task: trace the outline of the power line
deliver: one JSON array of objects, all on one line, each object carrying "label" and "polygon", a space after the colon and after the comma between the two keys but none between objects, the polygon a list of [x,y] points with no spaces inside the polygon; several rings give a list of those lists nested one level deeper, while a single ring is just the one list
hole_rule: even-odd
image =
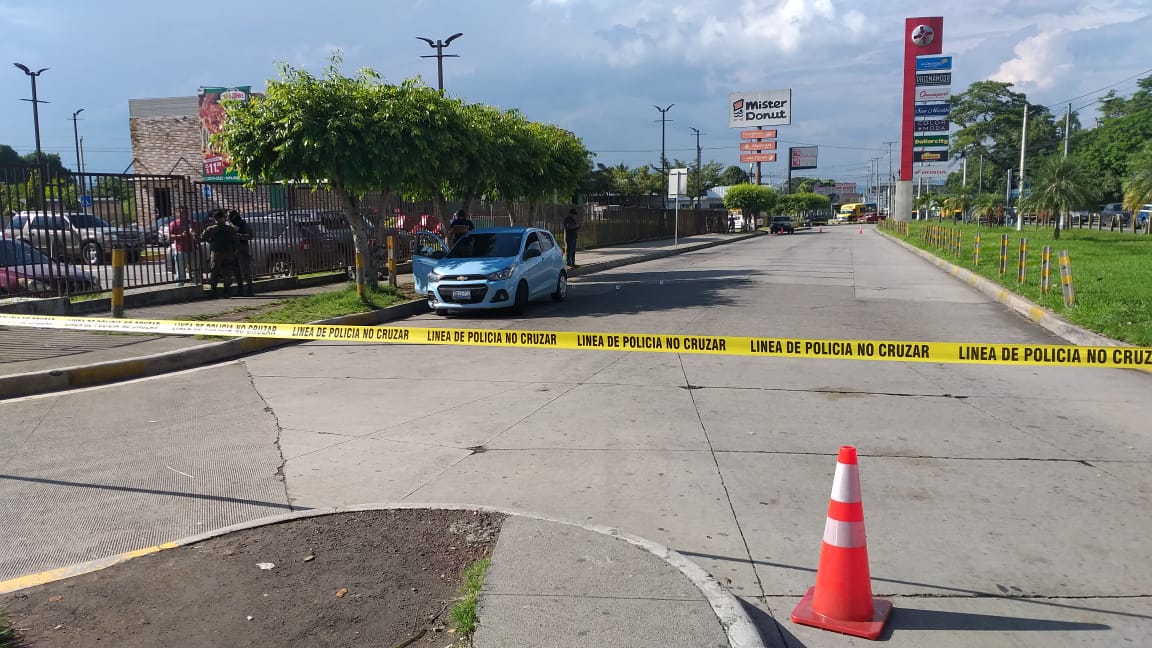
[{"label": "power line", "polygon": [[1046,108],[1051,109],[1093,95],[1110,89],[1123,83],[1142,76],[1152,72],[1152,68],[1150,68],[1104,87],[1098,90],[1093,91],[1046,106]]}]

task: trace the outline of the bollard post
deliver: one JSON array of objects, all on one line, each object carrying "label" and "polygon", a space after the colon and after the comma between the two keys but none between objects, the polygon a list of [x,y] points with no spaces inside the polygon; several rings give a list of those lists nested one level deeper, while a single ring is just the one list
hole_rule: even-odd
[{"label": "bollard post", "polygon": [[357,252],[355,256],[355,275],[357,295],[361,299],[365,298],[364,289],[365,282],[364,279],[364,256],[361,252]]},{"label": "bollard post", "polygon": [[1045,246],[1042,251],[1041,274],[1041,294],[1046,295],[1050,289],[1050,273],[1051,251],[1050,246]]},{"label": "bollard post", "polygon": [[1070,258],[1067,250],[1061,250],[1058,255],[1058,259],[1060,267],[1064,303],[1067,308],[1075,305],[1075,296],[1070,265]]},{"label": "bollard post", "polygon": [[1024,284],[1026,281],[1027,238],[1022,238],[1019,243],[1018,256],[1018,284]]},{"label": "bollard post", "polygon": [[1006,272],[1007,260],[1008,238],[1008,234],[1003,234],[1001,238],[1000,255],[999,274],[1003,276]]},{"label": "bollard post", "polygon": [[123,248],[118,247],[114,247],[111,254],[112,270],[111,317],[115,318],[124,318],[124,277],[125,255]]},{"label": "bollard post", "polygon": [[956,229],[956,239],[955,254],[958,260],[962,255],[962,246],[963,248],[962,239],[962,230]]},{"label": "bollard post", "polygon": [[397,287],[397,280],[396,241],[395,235],[390,235],[387,237],[388,265],[389,285],[393,287]]},{"label": "bollard post", "polygon": [[979,266],[980,260],[980,248],[981,236],[978,232],[974,237],[973,246],[973,268]]}]

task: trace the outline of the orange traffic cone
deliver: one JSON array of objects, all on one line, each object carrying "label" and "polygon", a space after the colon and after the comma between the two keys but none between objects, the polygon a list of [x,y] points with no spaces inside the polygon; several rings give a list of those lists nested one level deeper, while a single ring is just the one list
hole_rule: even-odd
[{"label": "orange traffic cone", "polygon": [[862,226],[859,226],[859,229],[858,234],[862,234],[863,233],[862,228]]},{"label": "orange traffic cone", "polygon": [[851,446],[841,446],[839,453],[818,567],[815,586],[810,589],[790,615],[793,622],[869,639],[877,639],[892,609],[891,601],[872,598],[856,448]]}]

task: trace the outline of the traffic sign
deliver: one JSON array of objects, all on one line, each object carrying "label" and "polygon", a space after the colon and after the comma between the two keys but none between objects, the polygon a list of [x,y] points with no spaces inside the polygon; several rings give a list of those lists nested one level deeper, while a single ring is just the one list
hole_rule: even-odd
[{"label": "traffic sign", "polygon": [[777,141],[763,141],[761,142],[741,142],[739,148],[742,151],[773,151],[777,149]]},{"label": "traffic sign", "polygon": [[208,199],[212,197],[212,189],[211,185],[207,184],[202,184],[202,193],[205,199]]},{"label": "traffic sign", "polygon": [[741,131],[740,135],[741,139],[772,139],[777,137],[777,129],[760,129],[756,130],[749,130]]},{"label": "traffic sign", "polygon": [[82,207],[87,208],[91,208],[93,204],[92,196],[85,194],[80,196],[80,200]]},{"label": "traffic sign", "polygon": [[759,162],[776,162],[777,157],[775,153],[752,153],[748,154],[740,154],[739,159],[740,163]]}]

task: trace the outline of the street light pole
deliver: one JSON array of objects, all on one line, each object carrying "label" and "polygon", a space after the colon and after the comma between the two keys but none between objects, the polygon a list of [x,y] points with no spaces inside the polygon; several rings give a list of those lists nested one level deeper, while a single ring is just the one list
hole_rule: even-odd
[{"label": "street light pole", "polygon": [[[662,175],[665,187],[667,186],[668,178],[665,148],[665,130],[667,119],[666,114],[675,104],[670,104],[665,109],[658,106],[654,106],[661,114],[660,123],[661,121],[661,157],[660,162]],[[666,199],[663,204],[666,208]]]},{"label": "street light pole", "polygon": [[696,127],[690,127],[690,130],[696,135],[696,179],[697,183],[695,200],[697,209],[700,205],[700,195],[702,191],[701,177],[702,179],[700,137],[701,133]]},{"label": "street light pole", "polygon": [[72,114],[72,119],[74,127],[74,137],[77,168],[77,173],[83,173],[80,150],[77,120],[79,114],[84,111],[84,108],[80,108]]},{"label": "street light pole", "polygon": [[438,39],[434,41],[428,38],[422,37],[416,37],[424,41],[431,47],[436,50],[436,54],[432,55],[422,55],[421,58],[437,58],[438,82],[438,89],[442,94],[444,89],[443,76],[443,58],[449,57],[458,58],[458,55],[448,54],[443,54],[443,49],[449,46],[455,40],[463,35],[462,33],[457,33],[442,41]]},{"label": "street light pole", "polygon": [[38,103],[49,103],[39,101],[37,94],[37,77],[50,68],[42,68],[34,72],[26,66],[20,63],[13,64],[24,72],[31,78],[32,97],[31,101],[33,105],[36,157],[38,167],[43,163],[42,155],[38,114]]},{"label": "street light pole", "polygon": [[893,200],[895,187],[894,183],[892,153],[892,145],[899,142],[895,141],[884,141],[888,148],[888,157],[889,167],[888,184],[887,201],[888,217],[893,219]]}]

